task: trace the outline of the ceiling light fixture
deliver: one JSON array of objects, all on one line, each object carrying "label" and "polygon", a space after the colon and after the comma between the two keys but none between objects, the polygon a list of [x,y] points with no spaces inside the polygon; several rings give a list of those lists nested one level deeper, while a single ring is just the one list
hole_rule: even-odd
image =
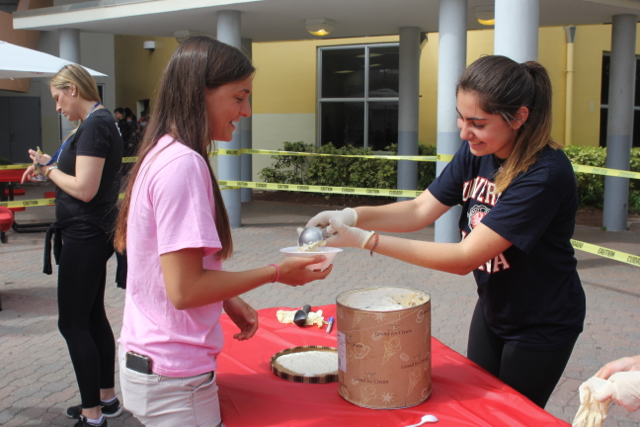
[{"label": "ceiling light fixture", "polygon": [[309,33],[316,36],[325,36],[329,34],[333,31],[335,25],[335,21],[325,18],[320,18],[316,19],[307,19],[305,22],[306,28]]},{"label": "ceiling light fixture", "polygon": [[490,26],[495,25],[495,11],[494,6],[480,6],[475,8],[475,15],[478,22],[482,25]]}]

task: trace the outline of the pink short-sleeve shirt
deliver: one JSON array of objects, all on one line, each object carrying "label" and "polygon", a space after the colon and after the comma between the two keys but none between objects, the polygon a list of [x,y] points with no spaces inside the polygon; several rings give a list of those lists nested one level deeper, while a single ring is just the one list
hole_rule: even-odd
[{"label": "pink short-sleeve shirt", "polygon": [[223,337],[219,320],[222,310],[222,302],[191,309],[177,310],[169,300],[166,292],[159,255],[187,248],[204,248],[203,267],[210,270],[222,270],[222,263],[214,257],[221,245],[215,225],[215,209],[209,172],[205,160],[197,153],[169,136],[164,136],[145,158],[134,184],[131,196],[127,228],[127,255],[128,261],[127,284],[123,323],[119,341],[125,350],[152,357],[154,373],[170,377],[188,377],[215,370],[217,366],[216,359],[223,346]]}]

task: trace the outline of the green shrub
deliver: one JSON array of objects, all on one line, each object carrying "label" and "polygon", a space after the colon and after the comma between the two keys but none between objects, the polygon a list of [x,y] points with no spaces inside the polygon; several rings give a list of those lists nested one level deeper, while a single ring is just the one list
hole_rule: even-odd
[{"label": "green shrub", "polygon": [[9,160],[5,158],[1,157],[0,158],[0,165],[9,165],[13,163]]},{"label": "green shrub", "polygon": [[[386,189],[395,189],[397,181],[397,160],[351,158],[327,156],[271,156],[275,161],[272,166],[261,170],[259,174],[263,182],[276,183]],[[604,175],[577,172],[576,177],[580,206],[602,208],[604,196]],[[572,164],[606,168],[606,149],[601,147],[573,146],[564,149]],[[363,155],[367,156],[375,154],[369,149],[347,146],[338,149],[329,143],[317,149],[313,144],[301,142],[284,142],[284,151],[290,151],[339,155]],[[418,190],[424,190],[435,178],[436,162],[418,162]],[[630,179],[629,200],[629,213],[640,213],[640,180]],[[631,149],[630,171],[640,172],[640,148]],[[419,144],[419,156],[436,156],[436,147]],[[392,155],[397,155],[397,143],[385,148]]]},{"label": "green shrub", "polygon": [[[270,183],[306,184],[306,177],[310,162],[314,159],[310,156],[290,156],[278,155],[271,158],[276,160],[272,167],[263,168],[259,173],[260,178],[265,182]],[[301,152],[306,152],[315,153],[316,151],[312,144],[305,144],[301,141],[299,142],[284,142],[284,151]]]},{"label": "green shrub", "polygon": [[[395,189],[397,181],[397,161],[384,159],[369,159],[326,156],[271,156],[275,161],[273,165],[260,171],[259,175],[263,181],[270,183],[302,184],[306,185],[388,189]],[[322,154],[367,156],[374,155],[371,149],[349,146],[337,148],[331,144],[324,145],[318,149],[311,144],[284,142],[284,150]],[[435,177],[435,162],[418,162],[418,189],[426,189]],[[419,144],[419,156],[436,156],[436,146],[427,146]],[[391,155],[397,155],[397,145],[393,144],[385,149]]]},{"label": "green shrub", "polygon": [[[576,172],[576,178],[578,190],[578,196],[580,201],[580,205],[584,206],[602,208],[604,195],[604,176],[588,173],[584,173]],[[606,159],[606,150],[601,147],[591,147],[570,145],[564,149],[564,150],[572,164],[599,167],[605,167]]]},{"label": "green shrub", "polygon": [[[595,174],[576,172],[576,176],[580,205],[584,207],[591,207],[602,208],[604,199],[604,176]],[[573,164],[606,168],[606,148],[602,147],[577,146],[573,145],[563,149]],[[629,179],[629,213],[640,213],[640,180],[634,179]],[[640,172],[640,148],[632,148],[630,156],[630,170],[634,172]]]}]

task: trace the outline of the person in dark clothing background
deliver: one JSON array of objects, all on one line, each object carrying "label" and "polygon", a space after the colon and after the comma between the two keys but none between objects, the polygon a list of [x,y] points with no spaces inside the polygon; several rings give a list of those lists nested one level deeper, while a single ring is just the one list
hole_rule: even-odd
[{"label": "person in dark clothing background", "polygon": [[[73,63],[64,67],[52,78],[50,85],[52,97],[56,103],[56,110],[71,121],[80,121],[80,125],[69,137],[53,157],[29,149],[29,155],[35,163],[26,170],[21,181],[32,179],[40,173],[56,184],[56,219],[46,236],[55,235],[55,253],[58,264],[58,327],[67,343],[79,388],[82,404],[67,409],[66,416],[78,419],[76,427],[107,426],[106,417],[118,416],[122,410],[115,392],[114,374],[115,364],[115,340],[104,306],[107,261],[113,254],[113,231],[118,210],[117,203],[120,186],[123,151],[123,141],[111,115],[101,104],[95,82],[85,69]],[[50,264],[45,266],[45,272],[51,272]]]}]

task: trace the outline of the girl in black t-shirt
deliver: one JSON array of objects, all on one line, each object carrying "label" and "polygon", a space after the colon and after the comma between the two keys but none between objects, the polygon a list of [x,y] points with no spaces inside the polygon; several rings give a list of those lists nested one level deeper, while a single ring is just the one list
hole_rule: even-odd
[{"label": "girl in black t-shirt", "polygon": [[[578,203],[575,177],[570,163],[558,144],[551,139],[551,84],[546,69],[536,62],[517,63],[503,56],[485,56],[472,63],[460,78],[457,88],[458,124],[463,145],[437,179],[416,199],[383,206],[320,212],[306,226],[328,226],[327,231],[336,235],[327,239],[327,247],[359,247],[420,266],[462,275],[472,272],[477,282],[479,299],[472,318],[466,356],[543,408],[561,376],[583,326],[585,314],[585,297],[576,268],[576,261],[571,243]],[[441,243],[417,241],[382,235],[356,227],[392,232],[409,232],[425,228],[455,205],[463,205],[459,225],[462,240],[458,243]]]},{"label": "girl in black t-shirt", "polygon": [[[40,174],[53,181],[56,186],[56,221],[50,228],[47,241],[55,234],[57,244],[54,253],[58,253],[58,327],[67,343],[80,391],[82,404],[67,409],[66,416],[79,419],[76,426],[108,426],[105,417],[115,417],[122,411],[114,386],[115,339],[104,309],[104,299],[107,261],[114,253],[112,236],[115,222],[123,152],[123,143],[111,114],[101,105],[95,81],[83,67],[74,64],[65,66],[50,82],[51,95],[56,103],[56,110],[71,121],[80,121],[80,125],[53,157],[29,149],[29,153],[34,163],[24,174],[23,179],[33,179]],[[50,265],[45,265],[45,272],[50,273]]]}]

